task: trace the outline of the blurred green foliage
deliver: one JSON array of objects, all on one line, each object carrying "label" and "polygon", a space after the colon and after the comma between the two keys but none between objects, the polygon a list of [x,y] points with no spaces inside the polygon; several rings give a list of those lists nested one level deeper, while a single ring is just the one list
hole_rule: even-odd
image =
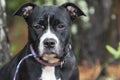
[{"label": "blurred green foliage", "polygon": [[7,8],[7,13],[13,13],[16,9],[17,8],[23,3],[26,1],[24,0],[7,0],[6,2],[7,6],[6,4]]},{"label": "blurred green foliage", "polygon": [[76,25],[74,25],[76,24],[72,25],[71,30],[72,34],[75,35],[77,34],[78,30]]},{"label": "blurred green foliage", "polygon": [[19,46],[15,44],[11,44],[10,50],[13,52],[17,52],[16,51],[18,47]]},{"label": "blurred green foliage", "polygon": [[117,49],[116,49],[109,45],[106,45],[106,49],[107,49],[109,53],[113,55],[114,59],[119,59],[120,57],[120,41]]}]

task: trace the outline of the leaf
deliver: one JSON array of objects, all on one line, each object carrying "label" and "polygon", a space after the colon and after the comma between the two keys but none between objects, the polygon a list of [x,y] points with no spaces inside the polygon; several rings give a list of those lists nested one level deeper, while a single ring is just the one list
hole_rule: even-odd
[{"label": "leaf", "polygon": [[117,50],[116,50],[112,47],[110,45],[106,45],[107,50],[113,55],[117,53]]},{"label": "leaf", "polygon": [[120,58],[120,52],[116,50],[112,47],[110,45],[106,45],[106,48],[109,52],[110,53],[114,56],[115,60],[116,59]]}]

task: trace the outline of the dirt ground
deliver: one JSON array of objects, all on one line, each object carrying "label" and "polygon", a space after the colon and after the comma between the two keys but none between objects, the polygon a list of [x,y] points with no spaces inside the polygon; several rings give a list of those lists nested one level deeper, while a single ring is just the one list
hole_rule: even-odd
[{"label": "dirt ground", "polygon": [[[80,77],[80,80],[95,80],[99,73],[100,73],[101,67],[101,66],[97,64],[91,67],[81,66],[83,65],[79,66]],[[107,67],[107,75],[102,79],[100,80],[120,80],[120,65],[111,65]]]}]

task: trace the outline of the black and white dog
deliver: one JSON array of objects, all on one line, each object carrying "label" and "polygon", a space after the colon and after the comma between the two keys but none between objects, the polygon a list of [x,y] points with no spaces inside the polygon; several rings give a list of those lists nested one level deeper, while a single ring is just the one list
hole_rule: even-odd
[{"label": "black and white dog", "polygon": [[71,22],[78,17],[82,15],[85,15],[75,4],[71,3],[66,3],[60,6],[38,6],[32,3],[25,3],[27,4],[23,4],[14,14],[14,15],[23,16],[28,25],[28,42],[25,47],[21,50],[19,54],[18,54],[7,64],[0,70],[0,80],[79,80],[79,75],[78,68],[77,66],[75,57],[73,53],[72,52],[70,45],[70,30]]}]

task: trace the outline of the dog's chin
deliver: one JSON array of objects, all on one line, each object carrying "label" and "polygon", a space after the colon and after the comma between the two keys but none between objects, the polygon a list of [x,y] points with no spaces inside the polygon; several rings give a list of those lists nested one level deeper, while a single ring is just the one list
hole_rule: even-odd
[{"label": "dog's chin", "polygon": [[58,58],[56,54],[50,53],[52,54],[48,53],[50,54],[47,53],[44,53],[41,58],[49,63],[55,63],[60,61],[60,59]]}]

